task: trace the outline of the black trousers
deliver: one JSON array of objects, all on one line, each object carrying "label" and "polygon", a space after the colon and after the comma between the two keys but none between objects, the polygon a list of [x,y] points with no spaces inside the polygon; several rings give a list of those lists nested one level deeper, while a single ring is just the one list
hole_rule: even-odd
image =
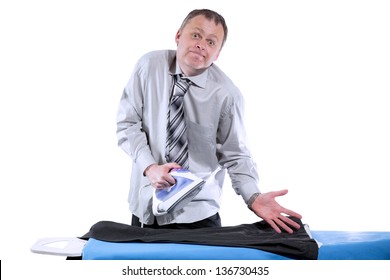
[{"label": "black trousers", "polygon": [[195,244],[255,248],[295,259],[306,259],[313,260],[318,258],[318,247],[316,241],[309,236],[305,230],[301,221],[293,217],[289,217],[301,225],[300,229],[296,230],[291,234],[284,232],[279,234],[275,232],[269,224],[264,221],[251,224],[244,224],[235,226],[221,227],[207,227],[191,229],[186,229],[142,228],[135,226],[108,221],[102,221],[93,225],[88,233],[81,237],[81,239],[87,239],[92,238],[103,241],[112,242],[169,242],[187,244]]},{"label": "black trousers", "polygon": [[[219,213],[216,213],[216,214],[206,219],[191,223],[178,223],[163,225],[158,225],[158,224],[155,218],[154,224],[150,225],[143,224],[144,229],[145,228],[164,229],[194,229],[198,228],[217,227],[221,227],[221,219]],[[132,215],[132,221],[131,225],[134,226],[141,227],[141,223],[138,217],[134,215]]]}]

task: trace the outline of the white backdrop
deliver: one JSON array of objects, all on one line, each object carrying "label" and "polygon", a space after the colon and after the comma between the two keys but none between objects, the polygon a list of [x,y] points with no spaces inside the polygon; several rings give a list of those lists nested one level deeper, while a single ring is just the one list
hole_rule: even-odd
[{"label": "white backdrop", "polygon": [[[390,231],[388,200],[386,196],[390,185],[390,100],[390,35],[390,5],[385,1],[187,1],[2,1],[0,5],[1,50],[0,119],[2,132],[0,150],[1,219],[2,223],[0,256],[10,273],[19,272],[10,280],[32,275],[60,259],[29,253],[30,246],[40,237],[83,235],[96,221],[107,220],[130,223],[127,199],[131,160],[116,144],[116,111],[120,96],[137,59],[146,52],[157,49],[175,48],[174,36],[186,14],[194,8],[209,8],[220,12],[226,19],[229,29],[228,41],[216,63],[224,70],[241,89],[246,101],[246,123],[253,155],[259,167],[261,191],[289,189],[289,194],[277,200],[282,204],[302,214],[303,220],[315,230],[349,230]],[[252,222],[258,220],[246,207],[241,198],[235,195],[227,181],[221,213],[224,225]]]}]

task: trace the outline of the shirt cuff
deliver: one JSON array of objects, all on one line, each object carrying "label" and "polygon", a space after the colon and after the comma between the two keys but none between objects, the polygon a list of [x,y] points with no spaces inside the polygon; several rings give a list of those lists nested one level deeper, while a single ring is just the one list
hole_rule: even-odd
[{"label": "shirt cuff", "polygon": [[258,191],[257,193],[255,193],[251,196],[247,202],[247,204],[248,208],[252,210],[252,206],[254,202],[256,199],[260,194]]},{"label": "shirt cuff", "polygon": [[242,196],[246,204],[248,204],[249,200],[253,194],[258,193],[260,193],[258,186],[255,184],[249,183],[241,186],[239,190],[240,195]]}]

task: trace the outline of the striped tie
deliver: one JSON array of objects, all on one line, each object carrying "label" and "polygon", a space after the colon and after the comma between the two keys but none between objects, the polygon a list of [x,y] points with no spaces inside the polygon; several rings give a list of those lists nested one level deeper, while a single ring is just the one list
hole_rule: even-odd
[{"label": "striped tie", "polygon": [[187,129],[184,116],[183,103],[183,98],[192,82],[187,79],[182,78],[181,75],[175,75],[175,84],[168,112],[167,138],[166,155],[166,160],[169,162],[175,162],[183,168],[189,169],[188,156],[188,152]]}]

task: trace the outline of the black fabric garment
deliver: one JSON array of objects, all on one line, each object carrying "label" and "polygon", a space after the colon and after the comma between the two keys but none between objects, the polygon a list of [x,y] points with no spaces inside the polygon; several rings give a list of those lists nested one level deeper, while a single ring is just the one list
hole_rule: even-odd
[{"label": "black fabric garment", "polygon": [[[155,218],[154,224],[148,225],[144,224],[143,227],[145,228],[166,229],[192,229],[210,227],[221,227],[221,219],[219,213],[216,213],[216,214],[210,217],[196,222],[190,223],[178,223],[162,225],[158,225],[158,224]],[[131,225],[134,226],[141,227],[141,223],[138,217],[134,215],[132,215],[132,221]]]},{"label": "black fabric garment", "polygon": [[195,244],[210,245],[253,248],[281,255],[289,258],[303,260],[314,260],[318,258],[318,246],[314,239],[310,238],[305,230],[301,220],[291,217],[289,217],[301,225],[300,229],[296,230],[291,234],[284,232],[279,234],[275,232],[269,224],[264,221],[257,222],[252,224],[244,224],[235,226],[189,229],[164,229],[142,228],[125,224],[108,221],[101,221],[92,226],[89,232],[80,238],[85,239],[93,238],[98,240],[110,242],[160,242],[188,244]]}]

